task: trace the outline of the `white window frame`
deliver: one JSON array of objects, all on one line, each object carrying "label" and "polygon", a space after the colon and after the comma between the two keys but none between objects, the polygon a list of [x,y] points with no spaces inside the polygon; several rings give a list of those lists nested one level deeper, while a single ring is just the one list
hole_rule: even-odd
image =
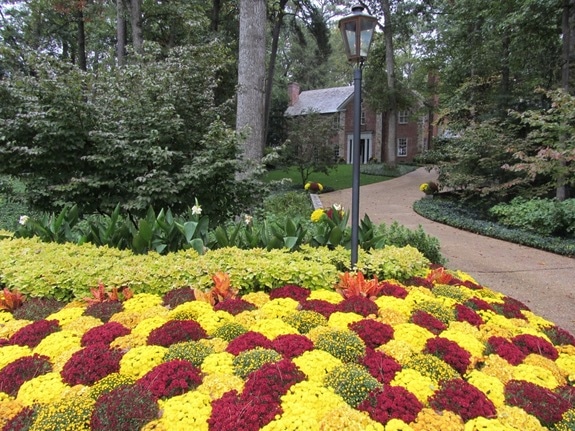
[{"label": "white window frame", "polygon": [[408,138],[398,138],[397,141],[397,157],[407,157],[408,149]]},{"label": "white window frame", "polygon": [[399,111],[398,114],[398,123],[401,124],[407,124],[409,121],[409,111]]}]

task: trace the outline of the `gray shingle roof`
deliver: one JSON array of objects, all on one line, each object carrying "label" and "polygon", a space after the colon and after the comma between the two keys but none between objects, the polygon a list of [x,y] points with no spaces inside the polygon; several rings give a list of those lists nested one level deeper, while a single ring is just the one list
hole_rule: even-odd
[{"label": "gray shingle roof", "polygon": [[314,90],[304,91],[299,94],[298,101],[292,106],[288,107],[285,113],[288,116],[295,116],[304,114],[311,111],[323,114],[334,113],[339,111],[347,100],[353,96],[354,90],[354,86],[347,86],[343,87],[338,87]]}]

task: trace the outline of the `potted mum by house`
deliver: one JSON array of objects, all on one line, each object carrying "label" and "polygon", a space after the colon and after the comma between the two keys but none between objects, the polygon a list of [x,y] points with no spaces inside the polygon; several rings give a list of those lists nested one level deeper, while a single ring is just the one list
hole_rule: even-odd
[{"label": "potted mum by house", "polygon": [[323,190],[323,186],[321,183],[317,182],[307,182],[304,187],[305,190],[311,193],[320,194]]},{"label": "potted mum by house", "polygon": [[429,182],[422,183],[419,188],[426,196],[431,196],[437,193],[439,189],[437,184],[433,181],[429,181]]}]

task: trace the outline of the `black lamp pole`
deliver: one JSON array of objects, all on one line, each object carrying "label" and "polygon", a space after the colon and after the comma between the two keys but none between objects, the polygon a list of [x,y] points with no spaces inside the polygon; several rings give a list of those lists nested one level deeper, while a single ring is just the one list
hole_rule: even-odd
[{"label": "black lamp pole", "polygon": [[365,8],[360,4],[355,4],[352,8],[352,13],[340,20],[339,26],[343,39],[347,57],[349,61],[355,63],[354,76],[354,125],[352,149],[352,214],[351,226],[352,230],[351,243],[351,269],[356,266],[358,259],[359,227],[360,160],[361,151],[360,146],[361,102],[362,66],[367,57],[377,20],[377,19],[363,12]]}]

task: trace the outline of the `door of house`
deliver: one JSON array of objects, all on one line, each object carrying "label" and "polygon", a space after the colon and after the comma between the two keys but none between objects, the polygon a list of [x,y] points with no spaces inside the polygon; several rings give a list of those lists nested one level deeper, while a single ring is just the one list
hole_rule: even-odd
[{"label": "door of house", "polygon": [[[366,164],[371,159],[373,155],[372,140],[372,133],[362,133],[360,139],[360,164]],[[347,163],[352,163],[353,161],[352,153],[353,143],[353,135],[348,135],[347,156]]]}]

